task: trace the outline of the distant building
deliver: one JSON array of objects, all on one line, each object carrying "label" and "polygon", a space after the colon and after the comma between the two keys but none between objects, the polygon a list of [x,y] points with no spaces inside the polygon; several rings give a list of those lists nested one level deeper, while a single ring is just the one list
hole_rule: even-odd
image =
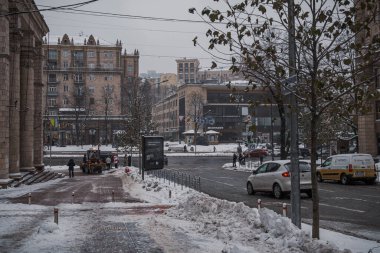
[{"label": "distant building", "polygon": [[[42,71],[44,63],[42,44],[42,39],[49,30],[43,17],[39,12],[33,0],[0,0],[0,45],[0,90],[1,94],[0,101],[0,188],[6,188],[13,179],[22,177],[20,171],[32,171],[43,167],[43,130],[42,126],[43,114],[43,88],[45,84]],[[6,15],[13,13],[25,13],[21,15]]]},{"label": "distant building", "polygon": [[[211,83],[197,84],[184,84],[179,86],[176,93],[165,98],[156,104],[153,109],[153,120],[158,126],[158,132],[168,140],[185,140],[184,132],[193,130],[196,122],[198,123],[200,135],[205,135],[207,131],[214,131],[219,133],[218,138],[218,142],[234,142],[238,140],[269,142],[272,129],[275,138],[279,138],[280,124],[276,105],[267,102],[270,94],[265,88],[259,88],[245,92],[248,83],[244,81],[234,81],[231,85],[235,87],[236,91],[227,88],[226,83],[218,84]],[[201,112],[195,116],[194,112],[194,105],[191,104],[191,97],[194,92],[199,94],[203,100],[201,104]],[[259,104],[253,108],[249,106],[252,100]],[[273,129],[271,123],[271,122],[273,122]]]},{"label": "distant building", "polygon": [[198,76],[199,66],[200,64],[198,59],[188,59],[184,58],[182,59],[178,59],[176,60],[177,64],[177,73],[178,83],[183,84],[194,83],[198,83]]},{"label": "distant building", "polygon": [[46,89],[45,134],[45,143],[50,144],[57,144],[61,145],[82,143],[100,144],[112,142],[114,132],[122,129],[122,123],[128,111],[126,99],[129,87],[135,84],[138,77],[138,67],[139,55],[137,50],[131,55],[122,52],[122,42],[117,40],[114,45],[102,43],[92,35],[88,37],[71,38],[66,34],[55,42],[46,41],[43,46],[47,63],[44,69],[44,77],[47,83]]}]

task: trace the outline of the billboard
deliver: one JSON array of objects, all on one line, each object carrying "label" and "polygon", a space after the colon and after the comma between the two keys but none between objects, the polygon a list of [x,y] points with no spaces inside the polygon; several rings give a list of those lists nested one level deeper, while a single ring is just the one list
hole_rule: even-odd
[{"label": "billboard", "polygon": [[142,144],[143,166],[144,170],[152,170],[163,169],[164,165],[164,138],[161,136],[142,136]]}]

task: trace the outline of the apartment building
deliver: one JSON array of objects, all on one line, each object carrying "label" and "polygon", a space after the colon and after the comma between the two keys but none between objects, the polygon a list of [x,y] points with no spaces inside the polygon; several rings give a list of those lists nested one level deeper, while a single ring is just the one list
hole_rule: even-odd
[{"label": "apartment building", "polygon": [[84,143],[98,144],[111,142],[113,138],[113,133],[121,129],[128,110],[126,100],[129,87],[135,84],[138,76],[138,62],[139,56],[137,50],[129,56],[125,51],[122,55],[122,43],[118,40],[112,45],[100,41],[92,35],[88,37],[70,37],[65,33],[62,38],[58,38],[55,42],[45,41],[43,46],[47,63],[43,73],[47,83],[46,89],[45,132],[45,143],[50,144],[57,144],[62,145]]}]

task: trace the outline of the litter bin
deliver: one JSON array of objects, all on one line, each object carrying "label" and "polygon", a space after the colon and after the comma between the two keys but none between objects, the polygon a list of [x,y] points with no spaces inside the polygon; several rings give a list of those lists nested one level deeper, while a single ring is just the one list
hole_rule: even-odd
[{"label": "litter bin", "polygon": [[128,166],[131,166],[131,160],[132,158],[130,154],[127,159]]}]

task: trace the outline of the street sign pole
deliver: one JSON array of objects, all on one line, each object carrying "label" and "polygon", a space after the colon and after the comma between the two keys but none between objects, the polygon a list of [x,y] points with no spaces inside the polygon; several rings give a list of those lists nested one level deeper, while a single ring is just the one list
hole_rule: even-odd
[{"label": "street sign pole", "polygon": [[[291,131],[290,135],[291,139],[291,209],[291,219],[293,224],[300,228],[301,228],[301,217],[300,194],[300,179],[298,157],[298,139],[297,141],[298,133],[298,125],[297,104],[296,97],[293,90],[290,95],[291,97]],[[289,0],[288,5],[289,34],[289,77],[296,77],[296,53],[295,30],[294,5],[294,0]],[[295,85],[297,84],[297,80],[295,80]]]}]

